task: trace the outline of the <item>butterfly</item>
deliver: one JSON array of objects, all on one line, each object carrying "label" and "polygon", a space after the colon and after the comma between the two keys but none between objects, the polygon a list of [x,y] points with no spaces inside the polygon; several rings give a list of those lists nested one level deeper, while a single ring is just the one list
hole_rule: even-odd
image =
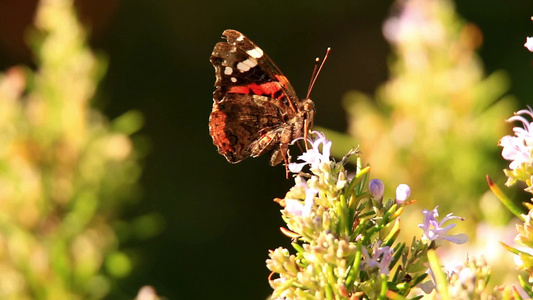
[{"label": "butterfly", "polygon": [[[219,42],[214,47],[210,60],[215,69],[216,80],[215,85],[216,89],[213,94],[213,105],[209,120],[209,131],[215,145],[220,153],[231,163],[237,163],[249,157],[257,157],[270,152],[270,165],[274,166],[283,161],[287,162],[288,146],[293,140],[306,136],[308,131],[312,128],[315,111],[314,103],[309,97],[309,90],[306,99],[300,99],[292,86],[282,72],[266,54],[248,38],[238,31],[227,29],[222,34],[225,41]],[[316,65],[310,88],[315,83],[317,71]]]}]

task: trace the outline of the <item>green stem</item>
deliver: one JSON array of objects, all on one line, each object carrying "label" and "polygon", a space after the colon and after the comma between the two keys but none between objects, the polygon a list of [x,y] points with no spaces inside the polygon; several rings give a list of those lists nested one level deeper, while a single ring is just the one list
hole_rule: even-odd
[{"label": "green stem", "polygon": [[436,253],[433,249],[427,251],[428,260],[430,264],[430,267],[435,277],[436,283],[435,281],[436,288],[441,300],[450,300],[448,289],[448,281],[446,275],[442,270],[440,262]]}]

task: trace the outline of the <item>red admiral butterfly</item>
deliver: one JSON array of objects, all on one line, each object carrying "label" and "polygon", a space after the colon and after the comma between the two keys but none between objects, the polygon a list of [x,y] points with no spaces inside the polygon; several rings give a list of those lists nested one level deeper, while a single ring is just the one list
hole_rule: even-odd
[{"label": "red admiral butterfly", "polygon": [[[309,97],[309,91],[306,99],[300,100],[288,80],[270,58],[257,46],[249,39],[239,32],[234,30],[224,30],[223,36],[226,40],[215,45],[210,60],[215,69],[216,76],[213,108],[209,120],[209,130],[214,143],[217,147],[220,154],[224,155],[229,163],[237,163],[248,157],[257,157],[267,152],[271,153],[270,165],[274,166],[287,159],[288,146],[294,139],[304,136],[313,125],[314,109],[314,103]],[[316,67],[310,87],[315,83],[317,71]]]}]

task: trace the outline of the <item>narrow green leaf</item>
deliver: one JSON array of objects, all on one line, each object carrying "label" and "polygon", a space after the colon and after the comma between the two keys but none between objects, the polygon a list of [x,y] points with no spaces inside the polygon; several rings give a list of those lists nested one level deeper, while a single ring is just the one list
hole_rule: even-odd
[{"label": "narrow green leaf", "polygon": [[533,291],[531,287],[529,282],[521,275],[519,275],[518,278],[521,286],[531,299],[532,297],[533,299]]},{"label": "narrow green leaf", "polygon": [[441,264],[436,254],[435,250],[432,249],[427,251],[428,260],[430,264],[430,267],[435,277],[436,281],[436,288],[441,300],[449,300],[451,299],[448,292],[448,281],[445,273],[442,271]]},{"label": "narrow green leaf", "polygon": [[406,300],[408,299],[390,290],[388,291],[387,291],[386,295],[389,299],[396,300]]},{"label": "narrow green leaf", "polygon": [[522,208],[517,205],[503,193],[503,192],[493,181],[489,176],[490,175],[486,175],[486,177],[489,187],[491,190],[502,203],[506,206],[508,210],[512,212],[512,213],[523,221],[524,221],[523,210]]}]

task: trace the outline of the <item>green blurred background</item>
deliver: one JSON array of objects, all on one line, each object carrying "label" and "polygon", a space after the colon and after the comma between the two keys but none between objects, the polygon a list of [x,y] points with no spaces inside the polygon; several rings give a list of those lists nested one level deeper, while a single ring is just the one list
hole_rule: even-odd
[{"label": "green blurred background", "polygon": [[[223,30],[229,28],[241,31],[259,45],[284,72],[300,95],[305,94],[315,57],[322,56],[328,46],[333,50],[312,94],[317,110],[315,125],[346,133],[348,123],[342,100],[349,91],[355,90],[371,94],[387,79],[391,48],[383,36],[382,25],[393,9],[393,1],[191,1],[87,0],[76,2],[82,21],[88,27],[91,47],[108,59],[108,70],[99,87],[93,104],[111,119],[133,109],[144,114],[145,124],[138,135],[148,138],[150,149],[143,163],[143,173],[140,180],[142,190],[137,202],[124,206],[119,217],[127,223],[147,214],[160,216],[166,226],[152,238],[127,239],[119,247],[133,259],[132,273],[116,282],[107,298],[112,299],[133,298],[141,286],[149,284],[155,287],[159,294],[171,299],[265,299],[271,291],[267,281],[268,272],[264,264],[268,250],[280,246],[289,247],[289,240],[277,230],[282,224],[278,206],[271,199],[283,196],[293,182],[285,179],[283,166],[269,167],[267,156],[231,165],[217,153],[208,133],[208,117],[211,110],[214,74],[209,57]],[[503,69],[511,79],[508,92],[524,105],[530,103],[533,90],[531,83],[533,55],[522,46],[527,36],[533,35],[533,2],[529,0],[463,0],[455,4],[461,18],[478,26],[482,34],[482,45],[477,49],[487,73]],[[27,45],[27,30],[31,27],[36,1],[7,0],[0,2],[0,70],[21,64],[37,66]],[[493,152],[497,160],[498,148]]]}]

